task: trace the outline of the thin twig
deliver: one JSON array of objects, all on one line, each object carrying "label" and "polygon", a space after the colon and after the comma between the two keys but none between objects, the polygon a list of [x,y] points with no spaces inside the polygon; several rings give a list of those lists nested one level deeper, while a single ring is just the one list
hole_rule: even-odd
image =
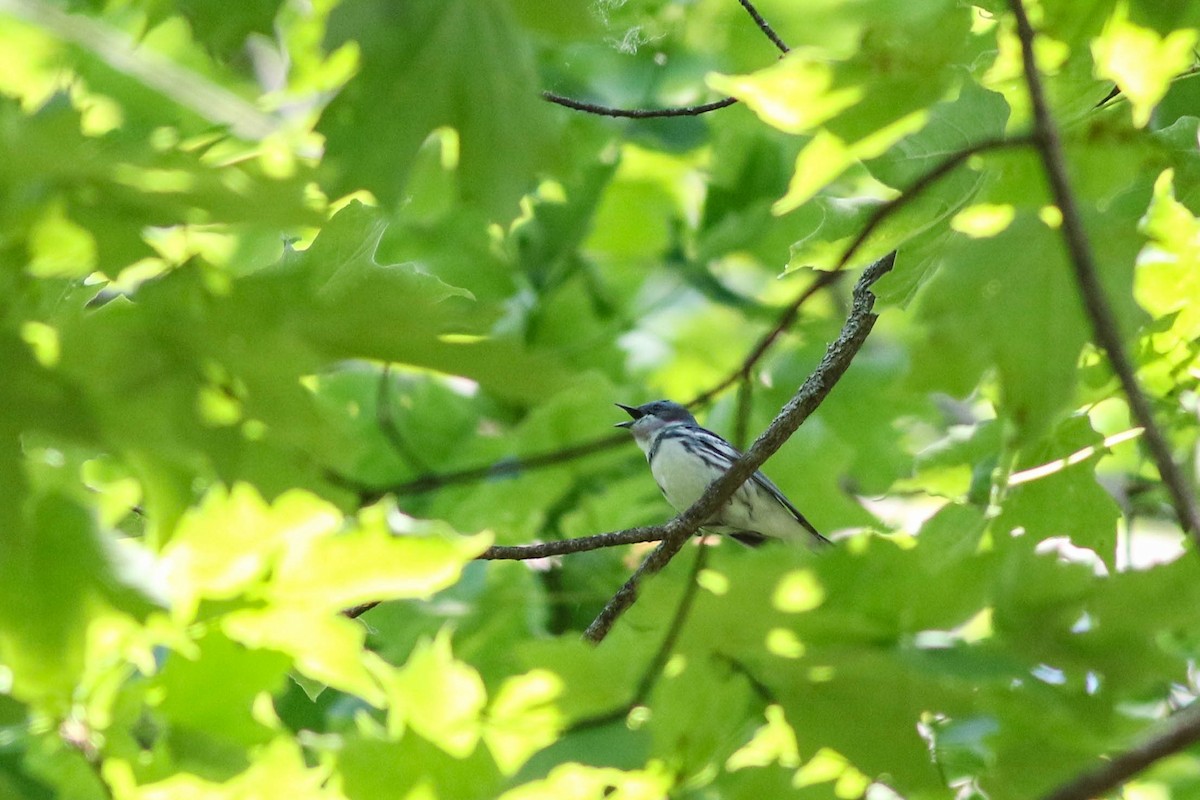
[{"label": "thin twig", "polygon": [[782,53],[787,54],[791,49],[785,44],[772,27],[761,15],[749,0],[738,0],[744,9],[748,12],[760,29]]},{"label": "thin twig", "polygon": [[1175,462],[1169,445],[1155,421],[1152,409],[1137,380],[1134,369],[1124,349],[1118,324],[1100,281],[1092,249],[1071,186],[1059,133],[1048,108],[1034,54],[1034,32],[1021,0],[1009,0],[1015,18],[1022,51],[1024,75],[1033,110],[1036,145],[1049,181],[1052,195],[1062,215],[1061,230],[1095,339],[1103,348],[1127,398],[1133,416],[1143,428],[1146,445],[1172,500],[1181,527],[1200,545],[1200,516],[1193,493]]},{"label": "thin twig", "polygon": [[523,545],[490,547],[477,557],[476,560],[527,560],[564,555],[629,544],[659,541],[663,538],[666,525],[640,527],[570,539]]},{"label": "thin twig", "polygon": [[666,525],[664,538],[608,603],[584,633],[584,639],[593,643],[601,642],[616,621],[636,600],[641,581],[661,570],[695,531],[715,513],[770,455],[774,454],[830,392],[866,339],[875,322],[874,295],[869,291],[872,284],[891,269],[895,258],[894,252],[868,267],[855,285],[852,311],[839,337],[829,347],[822,361],[749,450],[737,460],[721,478],[713,482],[697,502]]},{"label": "thin twig", "polygon": [[606,106],[584,102],[543,90],[542,96],[545,100],[571,109],[596,115],[623,118],[631,118],[635,119],[698,116],[736,104],[738,100],[732,97],[727,97],[712,102],[690,106],[643,109],[631,109]]},{"label": "thin twig", "polygon": [[999,137],[986,139],[957,151],[923,174],[894,198],[876,207],[845,251],[833,270],[842,270],[859,249],[888,217],[915,199],[922,192],[974,156],[995,150],[1034,144],[1034,137],[1030,135],[1018,135],[1009,137]]},{"label": "thin twig", "polygon": [[706,564],[709,548],[702,543],[698,548],[674,614],[658,650],[639,683],[634,695],[632,705],[635,706],[644,704],[655,684],[669,661],[679,637],[686,623],[694,602],[698,586],[698,576]]},{"label": "thin twig", "polygon": [[[659,541],[663,538],[666,525],[635,528],[564,540],[512,546],[492,546],[476,557],[475,560],[530,560],[570,554],[630,544]],[[356,618],[379,605],[380,601],[371,601],[342,611],[346,617]]]},{"label": "thin twig", "polygon": [[712,401],[716,396],[735,384],[748,379],[752,370],[782,334],[792,326],[802,306],[816,293],[840,278],[840,271],[821,272],[784,310],[773,327],[763,336],[742,362],[740,366],[719,382],[695,397],[686,404],[690,407],[703,406]]},{"label": "thin twig", "polygon": [[[737,98],[727,97],[707,103],[689,106],[642,109],[633,109],[606,106],[585,102],[547,91],[542,91],[543,99],[570,109],[601,116],[638,119],[697,116],[731,106],[739,102]],[[784,54],[789,53],[789,48],[749,0],[738,0],[767,38]]]},{"label": "thin twig", "polygon": [[1164,729],[1128,750],[1113,756],[1093,769],[1083,772],[1044,796],[1043,800],[1085,800],[1105,796],[1159,760],[1181,751],[1200,740],[1200,705],[1194,702],[1167,719]]},{"label": "thin twig", "polygon": [[507,458],[487,465],[442,473],[428,473],[398,484],[387,486],[370,486],[330,471],[325,472],[327,479],[358,493],[363,502],[371,502],[385,495],[409,496],[422,494],[449,486],[463,484],[493,478],[514,476],[522,472],[563,463],[625,445],[630,441],[626,434],[610,434],[557,450],[526,457]]},{"label": "thin twig", "polygon": [[569,726],[568,733],[574,733],[608,724],[627,717],[633,709],[644,704],[670,659],[677,641],[693,605],[698,585],[697,578],[707,561],[708,547],[701,543],[698,549],[675,612],[659,647],[639,681],[630,700],[617,708],[578,720]]}]

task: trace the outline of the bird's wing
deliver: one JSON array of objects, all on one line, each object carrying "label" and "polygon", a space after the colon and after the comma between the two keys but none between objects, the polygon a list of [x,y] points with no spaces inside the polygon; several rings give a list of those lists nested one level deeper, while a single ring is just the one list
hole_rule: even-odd
[{"label": "bird's wing", "polygon": [[[697,440],[701,445],[714,458],[708,459],[713,466],[718,466],[717,460],[723,461],[723,465],[719,465],[720,470],[727,471],[729,467],[742,453],[714,432],[696,426]],[[749,479],[773,496],[798,522],[820,542],[831,543],[828,539],[818,532],[814,527],[771,480],[760,471],[756,471]]]}]

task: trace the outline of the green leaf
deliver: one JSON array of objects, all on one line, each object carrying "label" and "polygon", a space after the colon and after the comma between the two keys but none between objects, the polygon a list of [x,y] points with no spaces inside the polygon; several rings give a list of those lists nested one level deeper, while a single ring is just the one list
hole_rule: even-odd
[{"label": "green leaf", "polygon": [[32,497],[16,525],[0,533],[0,661],[7,667],[9,690],[17,699],[36,704],[53,713],[63,713],[69,708],[72,689],[84,670],[87,634],[94,620],[113,611],[104,598],[122,586],[102,535],[86,510],[60,496]]},{"label": "green leaf", "polygon": [[1196,30],[1176,30],[1162,38],[1153,30],[1136,25],[1127,18],[1125,6],[1118,6],[1116,13],[1109,19],[1101,35],[1092,41],[1092,51],[1096,64],[1096,76],[1114,81],[1131,103],[1134,123],[1140,128],[1146,125],[1155,106],[1165,95],[1170,81],[1191,66],[1194,60],[1193,50],[1198,34]]},{"label": "green leaf", "polygon": [[1121,515],[1118,505],[1097,481],[1094,467],[1104,453],[1101,435],[1093,430],[1086,416],[1075,416],[1066,420],[1038,445],[1022,453],[1017,463],[1017,470],[1009,478],[1010,492],[1004,502],[1003,511],[993,524],[994,530],[1006,532],[1019,527],[1028,535],[1040,540],[1055,536],[1067,536],[1077,546],[1091,549],[1112,569],[1116,556],[1116,524]]},{"label": "green leaf", "polygon": [[544,670],[534,670],[527,673],[506,679],[487,710],[485,725],[482,736],[502,773],[510,775],[523,765],[532,754],[557,740],[561,726],[561,717],[554,703],[563,690],[562,681],[554,673]]},{"label": "green leaf", "polygon": [[[169,725],[173,735],[185,740],[178,743],[183,752],[203,753],[202,740],[219,740],[229,749],[213,746],[208,755],[219,768],[236,772],[241,755],[235,745],[264,744],[274,738],[275,732],[254,713],[254,702],[261,693],[273,693],[285,683],[289,660],[286,656],[266,649],[249,649],[238,644],[219,631],[209,631],[196,639],[192,652],[174,652],[169,655],[159,674],[153,679],[152,686],[163,694],[155,712]],[[196,737],[190,743],[186,737]]]},{"label": "green leaf", "polygon": [[464,565],[491,545],[492,535],[485,533],[469,536],[460,535],[444,523],[422,521],[406,518],[399,522],[402,531],[396,533],[389,529],[386,507],[374,507],[361,512],[359,526],[353,531],[330,536],[325,529],[312,529],[307,536],[294,537],[278,562],[266,593],[275,602],[287,606],[335,611],[369,601],[410,598],[426,598],[457,581]]},{"label": "green leaf", "polygon": [[352,38],[360,49],[361,71],[323,113],[319,129],[326,138],[326,161],[338,171],[333,184],[340,195],[365,187],[390,206],[402,199],[414,155],[429,133],[445,125],[458,131],[460,173],[465,200],[481,205],[495,219],[509,220],[516,214],[518,197],[530,187],[552,137],[553,124],[546,105],[538,99],[529,46],[506,3],[453,0],[449,3],[422,0],[399,9],[386,2],[358,2],[337,7],[330,20],[328,47],[333,48]]},{"label": "green leaf", "polygon": [[486,690],[477,672],[468,665],[454,659],[451,652],[449,635],[442,633],[432,640],[420,643],[404,667],[397,671],[387,686],[391,710],[388,721],[389,732],[394,736],[409,728],[450,755],[462,759],[474,752],[483,732],[482,713],[486,703]]},{"label": "green leaf", "polygon": [[265,584],[266,575],[286,545],[324,536],[336,531],[342,524],[341,514],[333,507],[302,491],[296,491],[283,495],[269,506],[251,486],[240,484],[227,491],[220,487],[210,491],[203,504],[186,515],[163,555],[177,612],[185,619],[192,617],[201,599],[230,599]]},{"label": "green leaf", "polygon": [[[1002,394],[1001,409],[1015,423],[1022,436],[1035,438],[1046,430],[1065,409],[1075,393],[1076,363],[1088,333],[1070,271],[1053,239],[1058,235],[1030,216],[1020,214],[1009,227],[992,238],[971,240],[961,237],[950,241],[943,253],[943,267],[927,283],[916,301],[916,313],[925,326],[917,374],[921,385],[964,396],[992,365],[998,370]],[[1013,262],[1012,254],[1028,247],[1040,247],[1045,254],[1037,262]],[[978,308],[963,303],[967,297],[985,300]]]}]

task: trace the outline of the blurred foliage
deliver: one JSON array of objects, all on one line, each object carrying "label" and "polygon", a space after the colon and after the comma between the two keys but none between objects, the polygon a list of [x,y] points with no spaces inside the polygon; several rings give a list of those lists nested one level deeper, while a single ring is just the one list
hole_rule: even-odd
[{"label": "blurred foliage", "polygon": [[[664,521],[669,513],[632,444],[519,470],[514,460],[596,441],[621,417],[611,403],[695,397],[733,373],[817,269],[832,268],[872,215],[962,149],[1028,133],[1031,116],[1011,14],[1001,0],[759,2],[791,52],[783,57],[733,0],[411,0],[267,0],[230,4],[159,0],[0,1],[0,636],[0,796],[20,800],[499,798],[1034,797],[1125,746],[1195,692],[1200,574],[1079,302],[1039,159],[1026,145],[991,148],[967,160],[888,217],[849,262],[851,269],[898,248],[897,268],[878,287],[883,317],[839,387],[765,469],[838,547],[820,557],[782,547],[713,547],[666,666],[654,666],[689,578],[674,564],[597,649],[577,637],[645,550],[623,547],[534,562],[476,562],[486,546],[565,538]],[[1038,55],[1080,203],[1125,340],[1170,443],[1194,483],[1200,405],[1200,175],[1196,3],[1044,0],[1037,4]],[[761,431],[816,363],[846,316],[845,286],[816,294],[752,372],[744,420],[732,388],[698,411],[718,432]],[[706,116],[616,121],[544,103],[541,90],[626,108],[695,104],[729,93],[742,102]],[[1195,796],[1200,761],[1185,754],[1139,777],[1139,796]],[[357,621],[340,610],[385,600]],[[492,466],[463,481],[435,476]]]}]

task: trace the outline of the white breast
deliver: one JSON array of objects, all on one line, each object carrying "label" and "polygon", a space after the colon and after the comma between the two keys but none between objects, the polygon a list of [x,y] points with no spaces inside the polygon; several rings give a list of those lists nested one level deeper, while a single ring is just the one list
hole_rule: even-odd
[{"label": "white breast", "polygon": [[709,484],[721,475],[718,471],[708,468],[704,462],[694,456],[685,449],[678,439],[665,439],[660,445],[651,466],[652,474],[669,503],[678,511],[682,511],[694,504],[700,497]]},{"label": "white breast", "polygon": [[[742,486],[720,512],[715,523],[705,527],[715,532],[751,531],[786,540],[810,543],[812,536],[776,498],[751,480]],[[678,511],[682,512],[696,502],[711,483],[719,478],[722,473],[688,451],[677,438],[667,438],[660,443],[651,466],[652,474],[669,503]]]}]

